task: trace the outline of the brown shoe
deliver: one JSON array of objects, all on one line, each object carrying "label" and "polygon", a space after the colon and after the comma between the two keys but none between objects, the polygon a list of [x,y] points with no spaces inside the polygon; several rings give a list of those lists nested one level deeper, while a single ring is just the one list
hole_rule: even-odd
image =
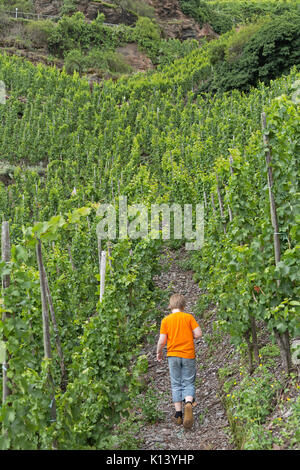
[{"label": "brown shoe", "polygon": [[181,425],[183,422],[183,420],[181,416],[177,417],[173,416],[172,418],[174,423],[177,425]]},{"label": "brown shoe", "polygon": [[192,403],[189,402],[185,404],[184,415],[183,425],[185,429],[191,429],[191,428],[193,424],[193,410]]}]

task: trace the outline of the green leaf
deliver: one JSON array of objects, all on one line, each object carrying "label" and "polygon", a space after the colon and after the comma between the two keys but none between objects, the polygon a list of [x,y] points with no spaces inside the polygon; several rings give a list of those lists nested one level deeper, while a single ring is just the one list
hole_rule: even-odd
[{"label": "green leaf", "polygon": [[279,332],[280,333],[284,333],[287,329],[287,325],[285,323],[281,322],[277,324],[276,323],[276,328]]},{"label": "green leaf", "polygon": [[15,248],[16,252],[15,254],[17,259],[26,262],[28,259],[28,254],[26,250],[23,246],[19,245],[16,245]]},{"label": "green leaf", "polygon": [[8,410],[7,413],[7,417],[8,421],[12,423],[15,419],[15,411],[13,410]]},{"label": "green leaf", "polygon": [[56,216],[53,216],[49,221],[49,226],[54,226],[59,228],[65,225],[66,223],[65,219],[60,215]]},{"label": "green leaf", "polygon": [[84,216],[88,215],[90,213],[91,209],[87,207],[84,207],[76,209],[71,213],[68,213],[68,222],[71,223],[77,223],[79,222],[81,217]]},{"label": "green leaf", "polygon": [[8,436],[3,435],[1,436],[0,434],[0,450],[5,450],[9,449],[11,440],[10,439]]},{"label": "green leaf", "polygon": [[290,269],[291,268],[282,261],[281,261],[277,263],[275,271],[279,272],[281,275],[285,276],[289,273]]}]

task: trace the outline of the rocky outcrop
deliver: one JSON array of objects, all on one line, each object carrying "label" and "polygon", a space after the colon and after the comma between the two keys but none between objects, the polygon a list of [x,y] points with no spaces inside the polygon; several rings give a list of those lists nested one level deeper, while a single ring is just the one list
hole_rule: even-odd
[{"label": "rocky outcrop", "polygon": [[[105,22],[113,24],[118,24],[133,25],[137,20],[137,16],[133,12],[127,11],[119,7],[108,2],[107,3],[95,2],[87,0],[79,0],[77,4],[77,10],[82,12],[88,20],[93,20],[97,17],[98,13],[103,13],[105,17]],[[63,0],[35,0],[35,10],[37,14],[52,15],[59,15]]]},{"label": "rocky outcrop", "polygon": [[98,13],[104,14],[105,18],[105,22],[113,24],[119,24],[132,25],[136,22],[138,17],[132,12],[123,9],[115,5],[111,5],[108,3],[94,2],[86,0],[81,0],[78,5],[78,10],[82,11],[88,20],[93,20],[97,17]]},{"label": "rocky outcrop", "polygon": [[34,0],[35,10],[37,14],[49,15],[54,16],[59,15],[59,12],[63,2],[62,0]]},{"label": "rocky outcrop", "polygon": [[162,30],[163,34],[166,38],[176,38],[181,40],[192,39],[201,40],[204,36],[209,40],[218,36],[209,25],[204,25],[202,29],[200,27],[198,23],[193,19],[183,14],[178,0],[144,0],[145,2],[153,7],[155,11],[155,17]]},{"label": "rocky outcrop", "polygon": [[[205,37],[209,40],[219,37],[207,23],[201,28],[195,20],[183,14],[178,0],[142,0],[153,8],[155,13],[155,18],[161,28],[164,38],[176,38],[181,40],[192,39],[200,40]],[[127,11],[115,5],[111,4],[109,0],[105,2],[84,0],[79,0],[77,6],[78,10],[82,12],[88,20],[92,20],[96,18],[98,13],[104,13],[106,23],[133,25],[137,20],[137,15],[130,11]],[[58,15],[63,2],[63,0],[35,0],[35,8],[37,13],[51,15]]]}]

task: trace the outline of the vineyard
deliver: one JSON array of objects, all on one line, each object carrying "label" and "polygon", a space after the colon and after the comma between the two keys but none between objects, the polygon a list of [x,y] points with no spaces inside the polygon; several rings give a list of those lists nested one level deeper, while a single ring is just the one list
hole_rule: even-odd
[{"label": "vineyard", "polygon": [[[119,237],[109,240],[96,238],[100,204],[111,204],[118,214],[120,196],[127,196],[129,204],[143,204],[150,209],[151,204],[204,204],[205,241],[202,249],[190,252],[190,262],[197,281],[207,294],[198,298],[199,313],[212,304],[217,305],[218,326],[237,345],[246,344],[250,375],[261,362],[257,338],[261,329],[266,329],[280,350],[282,368],[289,374],[296,372],[291,358],[298,354],[291,346],[300,335],[299,298],[299,181],[300,119],[299,115],[300,73],[295,65],[286,74],[267,83],[259,82],[245,91],[235,89],[221,93],[202,93],[211,73],[211,57],[223,37],[193,50],[182,58],[152,71],[105,81],[91,87],[76,71],[71,75],[54,67],[36,66],[15,56],[0,55],[0,79],[5,85],[5,103],[0,104],[0,210],[2,225],[1,273],[2,277],[0,337],[2,364],[1,449],[110,449],[112,429],[128,412],[131,402],[141,390],[140,377],[147,369],[147,360],[140,353],[145,336],[157,329],[157,303],[165,301],[165,293],[154,286],[153,277],[160,272],[159,256],[164,245],[183,246],[184,240]],[[104,295],[100,298],[101,256],[107,254]],[[213,1],[215,9],[223,2]]]}]

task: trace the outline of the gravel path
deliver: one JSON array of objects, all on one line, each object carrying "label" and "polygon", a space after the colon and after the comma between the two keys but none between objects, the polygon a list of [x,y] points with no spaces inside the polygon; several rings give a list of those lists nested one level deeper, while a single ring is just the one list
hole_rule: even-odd
[{"label": "gravel path", "polygon": [[[169,269],[154,279],[157,286],[172,293],[178,292],[184,295],[187,302],[186,311],[193,314],[198,322],[203,332],[202,338],[195,343],[196,349],[197,372],[196,381],[196,405],[194,409],[194,421],[193,428],[187,432],[182,426],[175,425],[172,421],[174,410],[172,399],[167,359],[165,347],[163,361],[159,363],[156,360],[156,344],[159,334],[159,323],[157,327],[154,345],[146,345],[145,350],[149,364],[147,376],[147,383],[160,395],[159,408],[163,419],[158,423],[145,425],[141,431],[141,437],[144,443],[141,449],[146,450],[152,449],[171,450],[227,450],[235,448],[231,438],[227,417],[219,396],[217,370],[226,364],[229,358],[233,353],[233,348],[225,337],[211,346],[212,327],[215,316],[214,309],[206,311],[204,318],[196,309],[196,303],[199,296],[204,295],[198,285],[193,279],[193,272],[185,270],[179,265],[186,255],[185,249],[174,252],[166,250],[162,259],[162,263],[169,263]],[[162,317],[170,312],[162,310]]]}]

